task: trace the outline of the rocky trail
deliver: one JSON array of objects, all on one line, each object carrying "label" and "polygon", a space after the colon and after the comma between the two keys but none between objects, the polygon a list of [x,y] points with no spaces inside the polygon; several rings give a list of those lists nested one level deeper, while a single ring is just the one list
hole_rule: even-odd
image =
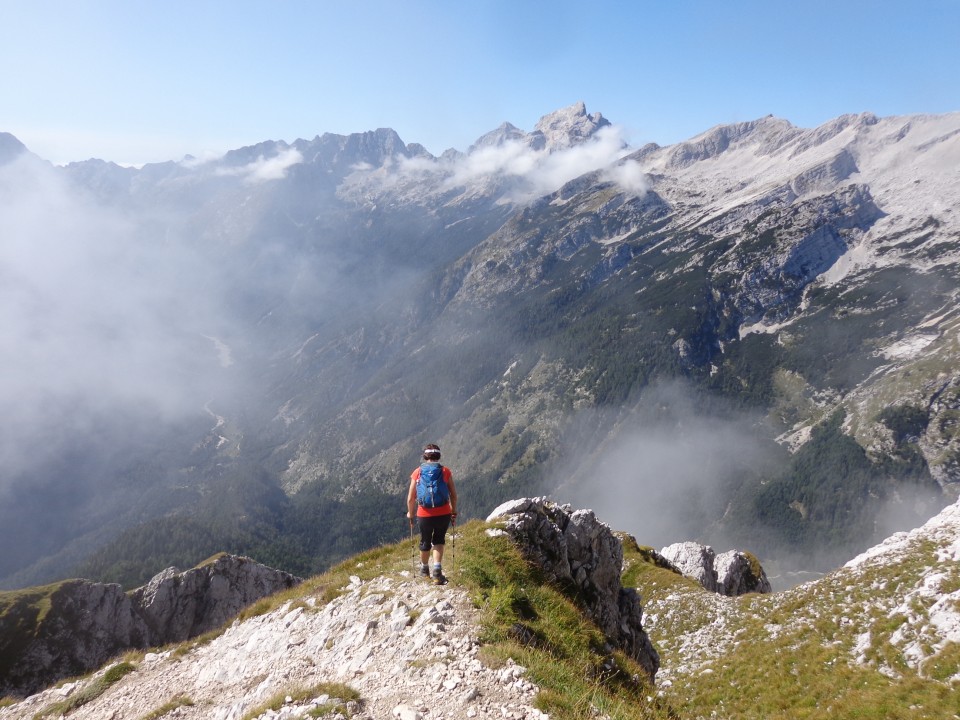
[{"label": "rocky trail", "polygon": [[[509,663],[500,669],[486,666],[479,656],[477,613],[464,592],[453,585],[438,587],[403,571],[364,582],[354,575],[343,593],[325,606],[313,595],[291,601],[266,614],[233,624],[207,644],[186,644],[162,652],[147,652],[129,673],[100,696],[69,713],[72,719],[112,720],[160,717],[157,713],[167,706],[164,717],[230,720],[245,718],[291,718],[323,716],[323,706],[340,706],[357,719],[439,720],[445,718],[536,718],[547,717],[531,706],[537,688],[524,678],[524,668]],[[50,708],[78,693],[103,674],[104,670],[91,677],[39,693],[0,711],[0,719],[33,718],[38,712],[56,717]],[[360,700],[338,702],[321,692],[302,701],[292,699],[324,683],[343,683],[359,693]],[[278,710],[266,709],[265,704],[279,695],[291,697]]]}]

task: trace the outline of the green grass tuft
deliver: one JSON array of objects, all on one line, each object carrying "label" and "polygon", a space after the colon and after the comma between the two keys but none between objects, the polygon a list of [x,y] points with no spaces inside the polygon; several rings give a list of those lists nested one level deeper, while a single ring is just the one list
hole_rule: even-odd
[{"label": "green grass tuft", "polygon": [[66,714],[98,698],[111,686],[128,674],[136,670],[136,666],[129,662],[124,661],[111,666],[101,675],[90,680],[79,690],[64,700],[47,706],[34,715],[34,720],[39,720],[45,717],[52,716],[58,717]]},{"label": "green grass tuft", "polygon": [[186,695],[178,695],[163,705],[140,717],[139,720],[157,720],[162,717],[181,707],[194,705],[193,699]]},{"label": "green grass tuft", "polygon": [[319,705],[307,714],[311,717],[320,717],[337,711],[349,717],[344,704],[351,701],[361,702],[361,696],[356,690],[347,685],[340,683],[321,683],[307,687],[296,687],[282,690],[276,693],[267,700],[251,709],[243,716],[242,720],[253,720],[269,711],[277,712],[287,704],[287,697],[291,699],[289,704],[298,704],[307,702],[324,695],[329,696],[330,700]]}]

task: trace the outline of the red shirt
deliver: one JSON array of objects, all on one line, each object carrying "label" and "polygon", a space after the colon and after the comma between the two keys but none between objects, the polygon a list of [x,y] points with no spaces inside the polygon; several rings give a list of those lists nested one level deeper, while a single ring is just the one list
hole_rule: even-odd
[{"label": "red shirt", "polygon": [[[433,508],[428,508],[418,505],[417,514],[418,517],[427,517],[448,515],[452,514],[452,508],[449,502],[444,505]],[[448,485],[452,479],[452,471],[447,467],[443,465],[443,479]],[[420,467],[418,466],[411,475],[411,480],[415,483],[419,480],[420,474]]]}]

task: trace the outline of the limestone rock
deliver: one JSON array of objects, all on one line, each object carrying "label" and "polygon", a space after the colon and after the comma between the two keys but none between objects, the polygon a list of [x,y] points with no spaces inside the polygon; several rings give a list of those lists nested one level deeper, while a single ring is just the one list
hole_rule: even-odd
[{"label": "limestone rock", "polygon": [[572,591],[584,603],[586,613],[600,628],[611,643],[622,649],[641,664],[652,682],[659,667],[659,657],[642,626],[642,608],[639,595],[635,589],[622,587],[620,581],[623,562],[622,544],[606,524],[599,521],[591,510],[574,510],[568,505],[561,506],[544,498],[525,498],[500,505],[486,520],[504,520],[504,528],[526,557],[541,567],[549,580]]},{"label": "limestone rock", "polygon": [[772,591],[771,585],[762,567],[755,557],[751,554],[736,550],[730,550],[717,556],[714,565],[718,581],[718,592],[728,596],[737,596],[752,592],[763,593],[768,593]]},{"label": "limestone rock", "polygon": [[688,541],[673,544],[662,549],[659,553],[678,569],[682,574],[699,582],[704,588],[713,592],[718,592],[717,573],[714,566],[715,552],[711,547],[694,542]]},{"label": "limestone rock", "polygon": [[71,580],[60,584],[49,595],[49,608],[44,612],[29,602],[10,608],[0,624],[0,672],[0,696],[32,693],[54,680],[82,674],[100,665],[127,648],[148,646],[150,638],[148,627],[137,614],[132,602],[119,585],[94,583],[84,580]]},{"label": "limestone rock", "polygon": [[669,545],[660,551],[660,555],[681,573],[697,581],[706,589],[727,596],[737,596],[752,592],[767,593],[772,592],[772,587],[760,563],[752,554],[737,550],[731,550],[717,555],[711,547],[690,541]]},{"label": "limestone rock", "polygon": [[159,646],[193,637],[221,625],[250,603],[300,582],[295,576],[259,564],[248,558],[225,555],[208,564],[182,573],[172,567],[157,575],[146,585],[128,594],[117,584],[94,583],[86,580],[72,580],[59,584],[48,593],[49,610],[41,611],[44,601],[39,597],[46,588],[38,588],[34,596],[24,592],[24,601],[8,610],[0,623],[0,696],[29,694],[61,678],[84,674],[127,649]]},{"label": "limestone rock", "polygon": [[534,134],[540,134],[543,138],[544,146],[549,150],[556,150],[574,146],[582,143],[593,136],[600,129],[611,124],[599,112],[588,114],[584,103],[580,101],[570,106],[544,116],[537,123]]},{"label": "limestone rock", "polygon": [[144,586],[132,592],[132,598],[155,638],[162,638],[163,643],[177,642],[203,633],[221,625],[234,616],[243,608],[261,598],[297,584],[300,580],[290,574],[270,568],[245,557],[224,555],[209,564],[183,572],[171,567],[157,575]]},{"label": "limestone rock", "polygon": [[469,152],[475,152],[483,148],[497,148],[509,143],[514,143],[531,144],[531,139],[529,134],[520,129],[508,122],[504,122],[498,128],[483,135],[469,148]]},{"label": "limestone rock", "polygon": [[600,129],[612,125],[600,112],[588,114],[584,103],[581,101],[541,117],[532,133],[528,133],[507,122],[502,123],[498,128],[483,135],[469,148],[469,154],[488,148],[498,148],[508,144],[517,144],[524,145],[536,151],[544,150],[551,152],[567,149],[582,144],[592,138]]}]

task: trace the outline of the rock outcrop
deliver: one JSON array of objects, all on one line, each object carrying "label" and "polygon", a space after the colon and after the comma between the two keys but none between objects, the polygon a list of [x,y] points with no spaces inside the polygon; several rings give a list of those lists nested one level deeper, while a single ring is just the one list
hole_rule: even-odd
[{"label": "rock outcrop", "polygon": [[688,541],[673,544],[662,549],[659,554],[682,574],[700,583],[705,589],[727,596],[737,596],[752,592],[767,593],[772,592],[772,587],[760,563],[752,554],[737,550],[732,550],[717,555],[710,546]]},{"label": "rock outcrop", "polygon": [[663,548],[659,553],[683,575],[699,582],[704,588],[713,592],[718,592],[717,573],[714,567],[715,553],[711,547],[690,541],[675,543]]},{"label": "rock outcrop", "polygon": [[152,578],[146,585],[132,592],[132,600],[150,629],[151,638],[162,638],[164,643],[179,642],[218,627],[234,616],[243,608],[259,599],[296,584],[300,580],[287,573],[270,568],[243,557],[224,555],[209,564],[184,572],[171,567]]},{"label": "rock outcrop", "polygon": [[718,585],[717,591],[728,596],[737,596],[749,593],[768,593],[772,591],[772,587],[762,567],[756,557],[750,553],[737,550],[731,550],[716,556],[714,564]]},{"label": "rock outcrop", "polygon": [[119,585],[95,583],[85,580],[71,580],[51,586],[25,591],[5,609],[0,620],[0,695],[28,695],[59,679],[85,673],[127,649],[160,646],[192,637],[219,626],[249,604],[265,596],[297,584],[301,579],[242,557],[223,555],[208,563],[185,572],[170,568],[157,575],[146,585],[128,594]]},{"label": "rock outcrop", "polygon": [[502,520],[504,530],[529,560],[542,568],[548,580],[566,588],[583,603],[586,613],[598,626],[613,645],[621,649],[640,663],[652,682],[659,667],[659,657],[642,626],[642,608],[638,592],[632,588],[622,588],[620,580],[623,563],[623,550],[621,542],[607,525],[598,520],[592,510],[574,510],[568,505],[559,505],[544,498],[524,498],[505,503],[494,510],[486,520],[491,521]]}]

